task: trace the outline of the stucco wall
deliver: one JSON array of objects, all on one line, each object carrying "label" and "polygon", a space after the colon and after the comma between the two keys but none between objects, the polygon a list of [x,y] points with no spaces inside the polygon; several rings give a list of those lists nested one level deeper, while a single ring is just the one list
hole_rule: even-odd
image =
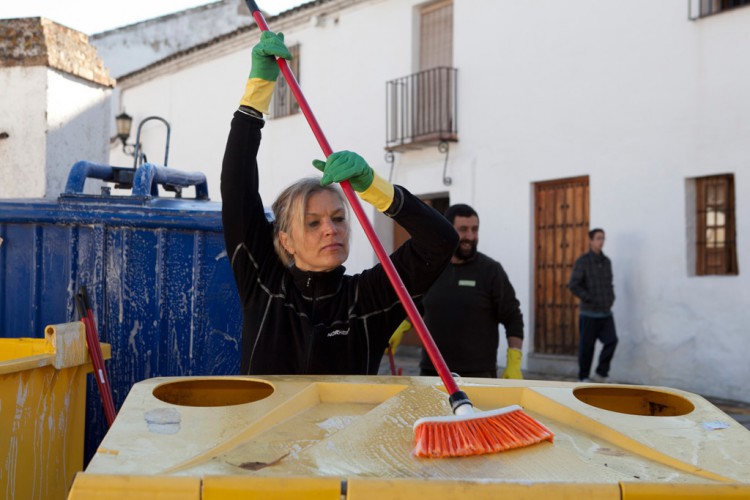
[{"label": "stucco wall", "polygon": [[[106,164],[109,160],[108,153],[111,87],[113,83],[86,35],[43,18],[24,18],[20,19],[0,20],[0,110],[0,131],[9,135],[0,142],[0,198],[33,197],[57,197],[64,189],[70,167],[77,161],[84,160]],[[99,181],[87,183],[86,190],[91,191],[98,189]]]},{"label": "stucco wall", "polygon": [[[208,41],[221,34],[231,32],[241,26],[246,26],[253,23],[250,13],[243,0],[223,0],[183,11],[93,35],[91,41],[102,58],[107,61],[110,74],[116,78],[146,66],[178,52]],[[162,29],[166,25],[170,26],[168,30]]]},{"label": "stucco wall", "polygon": [[[750,379],[747,337],[750,322],[748,270],[750,263],[747,166],[750,161],[750,99],[739,90],[750,86],[750,65],[729,48],[749,45],[750,7],[692,22],[687,20],[684,0],[653,2],[542,1],[531,3],[454,0],[454,65],[459,71],[459,143],[451,145],[447,174],[454,180],[450,187],[442,184],[444,156],[434,148],[397,155],[392,179],[420,195],[448,193],[452,202],[470,202],[481,214],[480,250],[503,262],[520,298],[527,326],[526,351],[533,347],[533,183],[588,174],[590,181],[590,223],[607,229],[606,253],[613,259],[617,300],[614,311],[621,340],[611,374],[618,381],[672,386],[711,395],[750,400],[744,381]],[[329,12],[322,27],[305,20],[284,28],[288,43],[302,44],[300,84],[333,148],[360,151],[383,177],[389,177],[390,167],[385,161],[385,81],[415,72],[413,1],[371,0]],[[206,171],[212,198],[218,199],[218,175],[228,124],[243,89],[254,37],[246,36],[241,43],[203,58],[196,66],[175,66],[173,71],[123,91],[123,104],[129,113],[162,114],[174,125],[169,166]],[[686,178],[729,172],[735,175],[739,277],[694,277],[688,271]],[[320,152],[301,115],[268,121],[260,154],[262,194],[267,203],[291,180],[314,172],[308,162]],[[373,264],[375,258],[361,232],[356,235],[347,268],[353,272]],[[369,211],[384,240],[391,236],[387,221]]]},{"label": "stucco wall", "polygon": [[6,132],[9,137],[0,141],[0,198],[23,197],[40,197],[44,195],[46,185],[44,165],[45,161],[46,136],[45,132],[46,76],[46,69],[39,67],[12,67],[0,69],[0,86],[3,90],[0,94],[0,132]]}]

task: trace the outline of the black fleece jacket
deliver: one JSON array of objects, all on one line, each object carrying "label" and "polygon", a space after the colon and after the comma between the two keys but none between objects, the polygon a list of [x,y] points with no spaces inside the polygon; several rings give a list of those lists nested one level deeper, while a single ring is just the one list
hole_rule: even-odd
[{"label": "black fleece jacket", "polygon": [[[406,315],[381,264],[356,275],[346,275],[342,266],[329,272],[309,272],[283,266],[273,247],[273,225],[267,221],[258,186],[258,168],[256,158],[264,122],[238,111],[234,115],[224,157],[221,177],[222,209],[225,240],[243,310],[241,374],[376,374],[389,337]],[[458,241],[457,233],[445,218],[400,186],[395,186],[394,202],[385,213],[408,231],[412,238],[393,253],[391,259],[411,296],[416,300],[426,292],[448,262]]]}]

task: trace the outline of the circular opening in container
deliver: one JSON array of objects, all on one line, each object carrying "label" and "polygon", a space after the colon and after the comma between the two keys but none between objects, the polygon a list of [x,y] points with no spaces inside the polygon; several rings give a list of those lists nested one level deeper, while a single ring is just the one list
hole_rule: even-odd
[{"label": "circular opening in container", "polygon": [[694,410],[694,405],[687,399],[675,394],[647,389],[618,387],[580,387],[573,390],[574,396],[579,400],[589,405],[602,409],[619,413],[644,416],[679,416],[688,414]]},{"label": "circular opening in container", "polygon": [[198,407],[211,407],[230,406],[255,402],[269,397],[274,391],[273,386],[266,382],[255,380],[233,379],[228,378],[204,379],[189,379],[166,383],[158,386],[153,391],[153,395],[158,399],[164,402],[176,405]]}]

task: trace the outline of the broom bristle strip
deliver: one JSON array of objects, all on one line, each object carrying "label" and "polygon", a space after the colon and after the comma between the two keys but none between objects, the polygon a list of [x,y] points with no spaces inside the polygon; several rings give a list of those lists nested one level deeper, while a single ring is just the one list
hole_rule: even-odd
[{"label": "broom bristle strip", "polygon": [[544,441],[553,441],[554,435],[548,428],[525,413],[518,405],[489,412],[479,412],[458,417],[436,417],[419,419],[415,424],[415,456],[437,458],[477,455],[498,452],[531,445]]}]

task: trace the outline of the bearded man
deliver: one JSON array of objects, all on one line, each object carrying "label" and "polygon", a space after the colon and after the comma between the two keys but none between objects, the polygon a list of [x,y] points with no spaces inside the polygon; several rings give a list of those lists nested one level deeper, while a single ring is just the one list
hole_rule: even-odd
[{"label": "bearded man", "polygon": [[[522,379],[521,369],[523,334],[523,316],[513,288],[501,264],[477,250],[479,225],[478,213],[471,207],[463,203],[449,206],[444,215],[453,225],[459,236],[459,242],[451,261],[423,298],[424,320],[450,370],[464,377],[498,378],[497,354],[500,333],[497,325],[503,324],[508,344],[506,356],[507,361],[501,378]],[[438,375],[424,349],[420,365],[420,375],[433,376]]]}]

